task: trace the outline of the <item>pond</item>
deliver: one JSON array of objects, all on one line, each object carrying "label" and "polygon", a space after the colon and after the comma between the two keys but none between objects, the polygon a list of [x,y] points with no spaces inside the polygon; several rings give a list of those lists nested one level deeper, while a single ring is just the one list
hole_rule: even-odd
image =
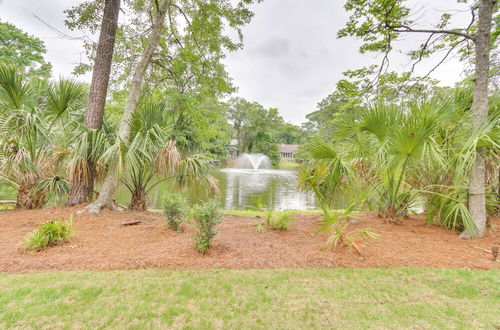
[{"label": "pond", "polygon": [[[270,207],[276,210],[287,209],[294,209],[298,210],[313,209],[317,208],[315,200],[313,196],[297,189],[297,173],[295,170],[283,169],[257,169],[221,168],[216,170],[214,176],[219,180],[219,184],[221,195],[222,207],[229,210],[248,209],[261,209]],[[153,209],[161,209],[163,200],[166,195],[172,192],[172,182],[162,182],[148,193],[148,199],[149,207]],[[117,192],[117,199],[120,204],[125,205],[130,201],[130,193],[123,187]],[[184,192],[185,197],[193,203],[200,198],[195,189]]]},{"label": "pond", "polygon": [[[249,168],[218,168],[214,174],[219,181],[221,194],[222,208],[231,210],[271,208],[275,210],[292,209],[297,210],[314,209],[318,208],[313,195],[297,190],[297,173],[295,169]],[[148,207],[152,209],[162,209],[162,203],[165,196],[173,191],[173,182],[164,181],[159,184],[148,193]],[[116,194],[117,201],[122,205],[127,205],[130,201],[130,193],[122,184]],[[0,200],[5,199],[14,200],[16,195],[15,191],[0,183]],[[200,199],[200,194],[194,189],[182,193],[193,204]],[[345,201],[339,200],[337,207],[341,208],[345,207]]]},{"label": "pond", "polygon": [[252,169],[225,168],[220,170],[220,178],[224,208],[227,209],[249,209],[256,208],[260,209],[269,207],[276,210],[291,209],[299,210],[312,209],[316,208],[316,202],[312,195],[297,190],[297,172],[293,170],[267,169],[260,169],[256,170]]},{"label": "pond", "polygon": [[[297,190],[297,172],[292,169],[258,169],[222,168],[216,170],[215,175],[219,181],[220,185],[222,205],[224,209],[236,210],[241,209],[261,209],[270,207],[276,210],[289,209],[301,210],[318,208],[314,197],[307,193]],[[173,184],[169,182],[162,182],[149,192],[148,197],[149,208],[161,210],[164,197],[172,191]],[[127,205],[130,200],[130,192],[122,185],[117,192],[116,199],[122,205]],[[6,187],[0,183],[0,199],[15,199],[15,191],[11,189],[1,189]],[[193,204],[200,198],[195,191],[188,191],[183,193]],[[344,208],[345,201],[338,200],[338,208]]]}]

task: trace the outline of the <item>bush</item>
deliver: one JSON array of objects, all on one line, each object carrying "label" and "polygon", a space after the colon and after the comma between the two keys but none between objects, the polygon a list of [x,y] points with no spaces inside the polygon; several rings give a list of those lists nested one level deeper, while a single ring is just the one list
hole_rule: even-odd
[{"label": "bush", "polygon": [[49,246],[56,245],[67,240],[74,234],[72,217],[69,221],[63,222],[62,219],[58,219],[42,223],[37,229],[30,233],[25,236],[25,243],[30,251],[37,251],[45,248]]},{"label": "bush", "polygon": [[202,253],[206,253],[211,246],[211,242],[217,233],[215,226],[220,223],[222,218],[219,209],[219,204],[215,199],[196,206],[191,210],[191,217],[196,229],[194,237],[193,236],[195,248]]},{"label": "bush", "polygon": [[274,212],[270,210],[266,213],[265,218],[266,224],[269,229],[274,230],[287,230],[290,225],[292,224],[293,220],[293,215],[291,211],[287,210],[279,212]]},{"label": "bush", "polygon": [[175,231],[179,231],[180,229],[179,225],[183,222],[185,216],[186,210],[186,203],[185,199],[181,196],[176,194],[171,194],[165,199],[163,204],[164,208],[164,213],[166,217],[166,223],[168,228]]}]

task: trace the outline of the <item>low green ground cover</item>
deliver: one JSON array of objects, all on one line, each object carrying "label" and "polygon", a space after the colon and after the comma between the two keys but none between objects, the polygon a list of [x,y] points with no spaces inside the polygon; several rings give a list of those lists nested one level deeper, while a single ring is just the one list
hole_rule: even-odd
[{"label": "low green ground cover", "polygon": [[[247,216],[247,217],[258,216],[264,217],[268,212],[267,210],[253,210],[249,209],[241,210],[232,210],[222,209],[221,213],[226,215]],[[317,209],[312,209],[308,210],[286,210],[294,214],[321,214],[322,212],[321,210]]]},{"label": "low green ground cover", "polygon": [[278,166],[278,168],[283,169],[296,169],[300,167],[301,163],[300,163],[293,161],[284,160],[280,160]]},{"label": "low green ground cover", "polygon": [[140,329],[163,328],[196,328],[200,329],[223,328],[341,328],[385,328],[495,328],[500,326],[498,307],[500,299],[500,271],[416,269],[397,268],[393,269],[316,269],[264,270],[211,270],[207,271],[181,270],[155,270],[10,274],[0,275],[0,328],[131,328]]}]

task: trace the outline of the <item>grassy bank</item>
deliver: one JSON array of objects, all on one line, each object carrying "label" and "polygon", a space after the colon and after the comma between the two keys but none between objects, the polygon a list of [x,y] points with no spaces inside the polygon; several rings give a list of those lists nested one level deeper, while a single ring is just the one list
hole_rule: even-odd
[{"label": "grassy bank", "polygon": [[68,272],[0,275],[0,328],[18,327],[23,328],[67,327],[74,328],[158,328],[173,327],[204,328],[369,328],[494,328],[499,326],[498,311],[500,271],[488,271],[405,269],[296,269],[298,270],[193,271],[149,270],[97,272]]},{"label": "grassy bank", "polygon": [[[227,215],[232,215],[249,217],[258,216],[266,216],[264,215],[268,213],[268,211],[258,210],[252,210],[248,209],[244,210],[231,210],[223,209],[225,210],[221,210],[221,213]],[[308,210],[287,210],[294,214],[322,214],[321,210],[317,209],[312,209]]]},{"label": "grassy bank", "polygon": [[293,161],[285,160],[280,160],[278,164],[278,168],[281,169],[295,169],[299,168],[301,164],[297,162]]}]

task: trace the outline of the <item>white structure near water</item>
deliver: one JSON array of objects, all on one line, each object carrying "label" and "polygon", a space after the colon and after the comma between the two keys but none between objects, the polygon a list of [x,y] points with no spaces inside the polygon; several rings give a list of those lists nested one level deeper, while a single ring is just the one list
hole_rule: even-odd
[{"label": "white structure near water", "polygon": [[279,146],[280,158],[285,159],[291,160],[295,159],[295,155],[299,145],[293,144],[280,144]]}]

